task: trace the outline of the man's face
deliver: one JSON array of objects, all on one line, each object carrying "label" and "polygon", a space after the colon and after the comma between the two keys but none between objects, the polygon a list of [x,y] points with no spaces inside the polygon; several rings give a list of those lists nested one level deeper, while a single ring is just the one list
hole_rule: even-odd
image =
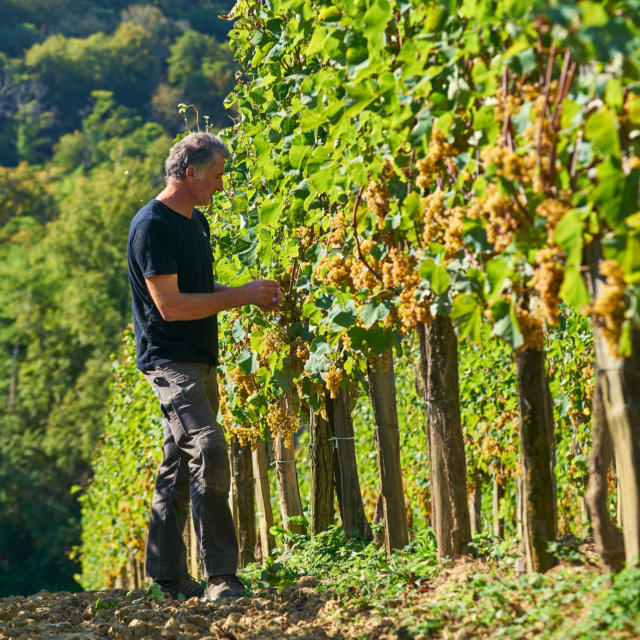
[{"label": "man's face", "polygon": [[224,173],[225,165],[225,159],[221,154],[217,154],[214,164],[198,169],[191,167],[187,170],[193,169],[193,177],[191,181],[195,203],[198,205],[205,205],[209,203],[211,196],[215,193],[223,190],[223,184],[222,177]]}]

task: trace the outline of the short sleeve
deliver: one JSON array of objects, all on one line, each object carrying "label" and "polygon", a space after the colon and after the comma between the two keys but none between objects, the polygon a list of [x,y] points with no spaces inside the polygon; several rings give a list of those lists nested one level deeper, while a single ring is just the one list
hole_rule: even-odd
[{"label": "short sleeve", "polygon": [[145,278],[162,275],[177,273],[177,254],[175,240],[167,227],[161,223],[149,219],[136,228],[131,240],[131,250],[133,258],[137,262],[141,272]]}]

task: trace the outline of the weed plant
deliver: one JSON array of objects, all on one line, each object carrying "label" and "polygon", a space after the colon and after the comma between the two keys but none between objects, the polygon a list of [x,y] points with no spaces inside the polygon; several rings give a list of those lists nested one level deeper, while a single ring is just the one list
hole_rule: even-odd
[{"label": "weed plant", "polygon": [[294,535],[276,526],[274,530],[284,542],[262,568],[254,563],[243,570],[242,579],[256,590],[291,587],[301,576],[312,575],[320,581],[317,590],[341,602],[345,622],[357,622],[359,615],[382,617],[399,610],[396,632],[403,638],[423,638],[449,631],[464,637],[521,638],[558,638],[576,640],[637,637],[640,632],[640,569],[626,569],[614,577],[600,573],[575,539],[571,545],[555,543],[551,550],[559,557],[560,565],[546,574],[520,574],[515,570],[520,548],[516,539],[502,540],[487,536],[475,536],[470,546],[470,555],[462,565],[438,559],[434,533],[430,528],[420,532],[408,546],[388,556],[384,548],[345,537],[341,527],[335,527],[314,537]]}]

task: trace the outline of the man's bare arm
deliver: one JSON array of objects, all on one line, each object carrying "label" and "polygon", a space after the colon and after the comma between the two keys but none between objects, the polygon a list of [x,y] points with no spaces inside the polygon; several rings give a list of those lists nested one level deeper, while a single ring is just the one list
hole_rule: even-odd
[{"label": "man's bare arm", "polygon": [[221,284],[215,292],[197,294],[179,292],[177,274],[169,274],[145,278],[150,294],[163,319],[170,322],[195,320],[211,316],[222,311],[249,304],[260,306],[264,310],[272,310],[279,304],[281,297],[279,286],[277,282],[266,280],[255,280],[239,287],[227,287]]}]

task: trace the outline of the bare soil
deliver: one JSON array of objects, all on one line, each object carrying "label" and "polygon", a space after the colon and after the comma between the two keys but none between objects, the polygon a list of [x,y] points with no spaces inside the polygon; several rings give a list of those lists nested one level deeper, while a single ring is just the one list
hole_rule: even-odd
[{"label": "bare soil", "polygon": [[43,591],[28,597],[17,596],[0,599],[0,639],[51,640],[89,640],[107,638],[111,640],[216,640],[220,639],[239,640],[287,638],[296,639],[371,638],[390,640],[398,638],[392,629],[396,626],[394,618],[381,616],[377,613],[355,617],[337,601],[317,592],[317,580],[306,576],[295,585],[279,591],[263,592],[253,597],[202,603],[197,597],[182,602],[167,598],[157,600],[140,591],[111,590],[76,593]]}]

